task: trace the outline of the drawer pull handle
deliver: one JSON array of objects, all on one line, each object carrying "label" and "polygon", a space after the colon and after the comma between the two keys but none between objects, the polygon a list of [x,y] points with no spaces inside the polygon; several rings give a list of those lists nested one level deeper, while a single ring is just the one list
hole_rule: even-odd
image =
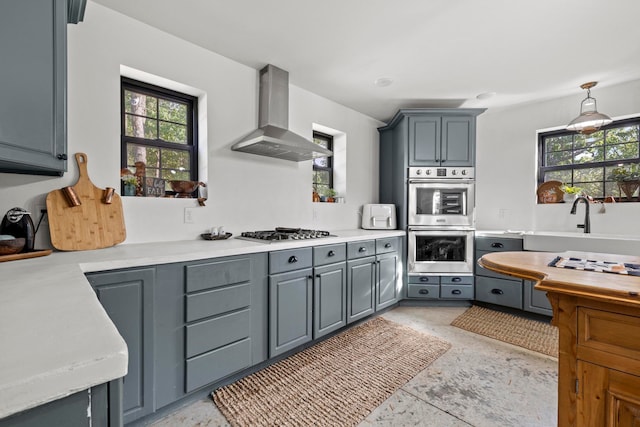
[{"label": "drawer pull handle", "polygon": [[454,295],[458,295],[462,294],[462,291],[457,289],[455,289],[450,292]]},{"label": "drawer pull handle", "polygon": [[459,277],[453,277],[451,281],[455,283],[461,282],[463,280]]},{"label": "drawer pull handle", "polygon": [[320,274],[316,274],[316,278],[319,278],[320,280],[321,276]]},{"label": "drawer pull handle", "polygon": [[496,248],[503,248],[504,246],[503,244],[498,242],[495,242],[491,244],[491,247]]},{"label": "drawer pull handle", "polygon": [[392,244],[391,246],[391,243],[387,243],[383,246],[386,248],[391,248]]},{"label": "drawer pull handle", "polygon": [[429,277],[420,277],[419,281],[420,280],[422,282],[429,282]]},{"label": "drawer pull handle", "polygon": [[298,260],[296,256],[294,255],[290,257],[289,256],[288,263],[296,263]]},{"label": "drawer pull handle", "polygon": [[335,252],[332,250],[330,250],[327,255],[328,256],[330,257],[335,256]]},{"label": "drawer pull handle", "polygon": [[420,289],[419,292],[419,294],[421,294],[425,295],[429,293],[429,290],[425,289]]},{"label": "drawer pull handle", "polygon": [[362,253],[362,252],[366,252],[367,248],[365,247],[361,247],[357,250]]},{"label": "drawer pull handle", "polygon": [[496,295],[500,295],[504,294],[504,291],[500,289],[495,288],[491,290],[491,293]]}]

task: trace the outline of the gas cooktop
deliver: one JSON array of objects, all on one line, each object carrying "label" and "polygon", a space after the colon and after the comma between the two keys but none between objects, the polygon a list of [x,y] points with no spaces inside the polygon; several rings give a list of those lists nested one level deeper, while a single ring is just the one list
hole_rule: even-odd
[{"label": "gas cooktop", "polygon": [[238,238],[245,240],[259,241],[267,243],[282,241],[313,239],[328,237],[332,237],[328,231],[303,229],[299,228],[292,228],[278,227],[274,230],[242,232]]}]

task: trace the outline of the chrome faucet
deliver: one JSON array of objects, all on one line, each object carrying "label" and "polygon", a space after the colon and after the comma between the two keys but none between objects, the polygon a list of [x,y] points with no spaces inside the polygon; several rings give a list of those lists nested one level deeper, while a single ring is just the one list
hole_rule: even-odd
[{"label": "chrome faucet", "polygon": [[583,196],[578,196],[574,201],[571,209],[570,214],[575,215],[578,203],[582,200],[585,204],[585,215],[584,224],[578,224],[577,227],[584,229],[584,233],[590,233],[590,227],[589,204],[589,200]]}]

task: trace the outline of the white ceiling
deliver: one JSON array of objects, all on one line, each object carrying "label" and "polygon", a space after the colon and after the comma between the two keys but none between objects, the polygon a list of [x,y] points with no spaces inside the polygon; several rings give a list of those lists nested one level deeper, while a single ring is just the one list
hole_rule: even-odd
[{"label": "white ceiling", "polygon": [[[640,1],[634,0],[394,0],[92,0],[98,3],[258,70],[269,63],[289,71],[290,83],[385,122],[400,108],[424,107],[499,107],[575,94],[577,114],[580,100],[586,95],[579,87],[583,82],[598,80],[600,88],[640,78]],[[390,77],[394,83],[387,87],[376,87],[373,82],[380,77]],[[491,99],[477,100],[476,95],[488,92],[497,92]],[[591,93],[597,98],[598,86]]]}]

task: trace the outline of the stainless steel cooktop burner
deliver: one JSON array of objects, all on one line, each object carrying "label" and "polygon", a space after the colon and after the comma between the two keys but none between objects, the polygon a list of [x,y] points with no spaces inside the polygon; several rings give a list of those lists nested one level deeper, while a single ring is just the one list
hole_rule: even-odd
[{"label": "stainless steel cooktop burner", "polygon": [[269,242],[299,240],[323,238],[332,236],[328,231],[314,230],[295,228],[278,227],[274,230],[242,232],[238,238],[246,240],[256,240],[268,243]]}]

